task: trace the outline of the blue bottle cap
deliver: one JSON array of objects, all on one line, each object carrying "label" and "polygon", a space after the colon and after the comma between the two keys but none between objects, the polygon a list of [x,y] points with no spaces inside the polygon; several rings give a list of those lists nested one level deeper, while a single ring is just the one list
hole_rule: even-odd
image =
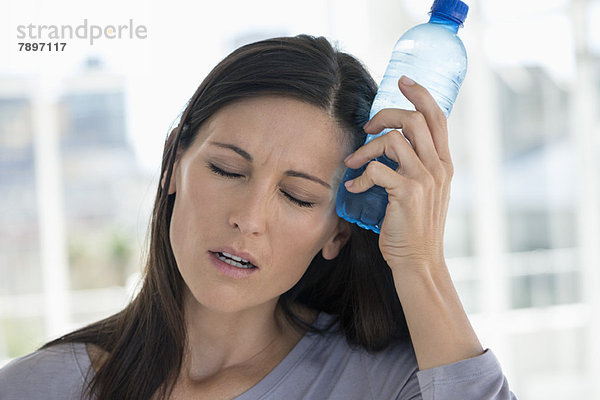
[{"label": "blue bottle cap", "polygon": [[469,6],[462,1],[458,0],[435,0],[431,8],[430,14],[440,14],[444,16],[453,20],[461,25],[463,24],[466,18],[468,12]]}]

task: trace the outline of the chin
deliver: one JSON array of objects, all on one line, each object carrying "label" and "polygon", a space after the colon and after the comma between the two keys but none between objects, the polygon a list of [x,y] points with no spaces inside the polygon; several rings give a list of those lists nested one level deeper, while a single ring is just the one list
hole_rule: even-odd
[{"label": "chin", "polygon": [[274,305],[279,298],[264,300],[254,299],[240,293],[239,289],[228,287],[213,287],[207,290],[190,291],[194,302],[203,309],[218,313],[235,313],[254,308],[260,305],[264,305],[273,301]]}]

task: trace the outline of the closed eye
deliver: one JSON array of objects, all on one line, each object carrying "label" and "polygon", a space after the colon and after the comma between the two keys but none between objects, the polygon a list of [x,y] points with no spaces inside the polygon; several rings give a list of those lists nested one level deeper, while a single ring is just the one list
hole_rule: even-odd
[{"label": "closed eye", "polygon": [[[211,163],[207,163],[208,168],[213,172],[218,175],[228,178],[234,179],[237,178],[241,178],[245,176],[243,175],[228,172],[221,169]],[[295,198],[283,191],[281,191],[288,199],[294,203],[299,206],[308,208],[313,207],[315,203],[302,201]]]},{"label": "closed eye", "polygon": [[230,178],[236,178],[243,177],[243,175],[227,172],[217,167],[213,164],[208,162],[208,166],[210,170],[219,175]]}]

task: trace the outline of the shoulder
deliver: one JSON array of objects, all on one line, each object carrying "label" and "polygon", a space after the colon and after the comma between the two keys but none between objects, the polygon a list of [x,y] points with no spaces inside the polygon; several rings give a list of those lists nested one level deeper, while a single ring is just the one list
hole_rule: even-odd
[{"label": "shoulder", "polygon": [[63,399],[80,398],[87,377],[90,371],[90,363],[84,343],[66,343],[39,350],[11,361],[0,370],[0,399],[6,400],[30,398]]}]

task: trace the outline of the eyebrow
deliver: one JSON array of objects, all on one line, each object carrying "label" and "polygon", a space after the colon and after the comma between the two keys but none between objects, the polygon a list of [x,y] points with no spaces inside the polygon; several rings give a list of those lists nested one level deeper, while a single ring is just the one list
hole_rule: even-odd
[{"label": "eyebrow", "polygon": [[[237,146],[232,144],[210,141],[209,144],[234,151],[248,161],[253,163],[253,157],[249,153]],[[296,177],[307,179],[313,181],[322,185],[330,189],[331,187],[328,183],[317,177],[303,172],[292,170],[287,170],[285,173],[287,176]]]}]

